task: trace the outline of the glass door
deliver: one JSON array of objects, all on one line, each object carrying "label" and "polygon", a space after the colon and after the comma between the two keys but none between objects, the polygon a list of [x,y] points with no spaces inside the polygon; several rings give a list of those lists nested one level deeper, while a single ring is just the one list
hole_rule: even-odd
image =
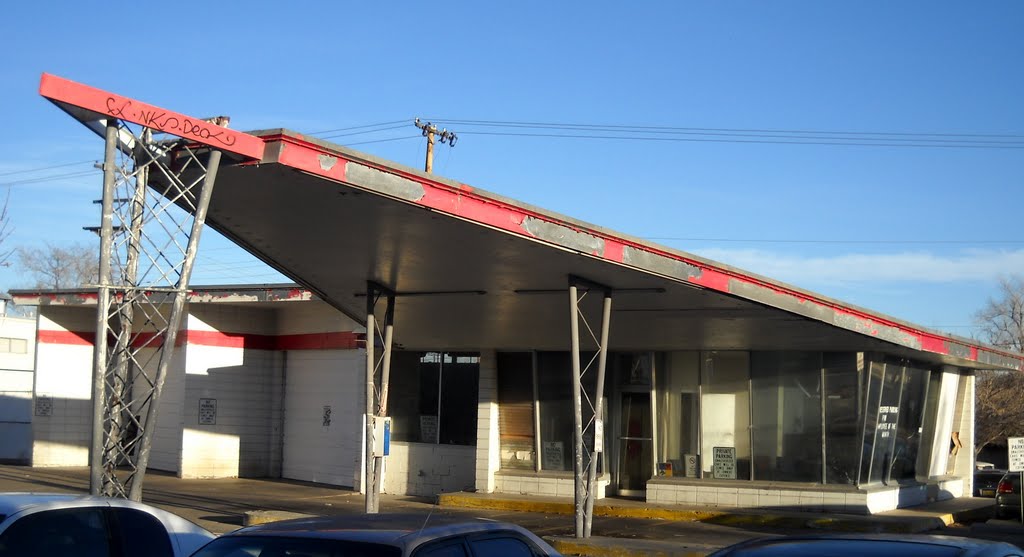
[{"label": "glass door", "polygon": [[653,476],[653,436],[651,414],[651,396],[649,392],[621,392],[618,442],[619,452],[617,462],[618,494],[630,496],[644,496],[647,481]]}]

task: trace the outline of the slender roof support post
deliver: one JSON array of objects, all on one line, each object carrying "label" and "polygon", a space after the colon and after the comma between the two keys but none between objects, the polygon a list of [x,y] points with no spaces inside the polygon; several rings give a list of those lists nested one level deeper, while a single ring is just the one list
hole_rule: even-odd
[{"label": "slender roof support post", "polygon": [[118,121],[111,119],[106,121],[105,132],[105,151],[103,167],[103,179],[98,280],[98,294],[93,362],[93,385],[92,389],[93,407],[90,461],[90,494],[99,496],[104,490],[103,486],[105,476],[104,450],[106,398],[107,337],[106,332],[110,302],[110,282],[111,254],[113,231],[113,202],[116,180],[116,155],[118,147]]},{"label": "slender roof support post", "polygon": [[[598,455],[603,449],[603,389],[607,356],[607,349],[611,310],[611,289],[571,275],[569,279],[571,344],[574,422],[574,481],[575,537],[584,538],[591,536],[594,500],[596,496],[596,471]],[[593,357],[585,366],[581,364],[581,342],[579,325],[581,316],[591,341],[596,345],[597,374],[595,391],[591,397],[586,391],[583,378],[596,362]],[[582,311],[580,303],[590,290],[604,291],[600,338],[596,338]],[[588,437],[592,446],[588,449],[586,441]],[[581,288],[585,290],[583,295],[578,294]]]},{"label": "slender roof support post", "polygon": [[585,513],[584,537],[590,538],[591,534],[593,517],[593,511],[597,487],[596,481],[598,453],[603,452],[604,410],[604,387],[606,370],[608,338],[609,334],[612,299],[611,292],[606,290],[604,294],[602,312],[601,337],[599,347],[596,393],[594,403],[594,445],[591,450],[587,482],[587,493]]},{"label": "slender roof support post", "polygon": [[[366,353],[366,443],[364,476],[365,490],[365,512],[370,515],[379,512],[379,500],[383,471],[383,455],[375,455],[375,417],[386,417],[387,413],[394,317],[395,293],[375,282],[368,280],[367,287]],[[379,334],[374,310],[381,295],[386,297],[386,306],[383,330],[381,335],[382,351],[379,361],[376,355],[376,343]],[[375,388],[376,371],[379,367],[381,374],[379,396]]]}]

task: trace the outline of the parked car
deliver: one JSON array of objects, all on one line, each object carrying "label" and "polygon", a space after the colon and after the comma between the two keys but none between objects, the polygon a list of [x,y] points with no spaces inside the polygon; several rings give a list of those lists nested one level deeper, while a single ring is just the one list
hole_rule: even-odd
[{"label": "parked car", "polygon": [[1001,519],[1012,518],[1020,519],[1021,515],[1021,495],[1020,472],[1009,472],[1004,474],[997,486],[996,501],[996,517]]},{"label": "parked car", "polygon": [[214,537],[211,533],[177,515],[143,504],[127,500],[71,494],[5,493],[0,495],[0,557],[44,556],[51,557],[109,557],[185,557]]},{"label": "parked car", "polygon": [[403,514],[378,514],[374,515],[346,515],[281,521],[244,528],[221,536],[194,553],[193,557],[291,556],[295,555],[312,556],[447,557],[492,556],[497,557],[538,557],[559,555],[551,546],[530,532],[516,525],[481,519]]},{"label": "parked car", "polygon": [[708,557],[805,557],[818,556],[841,557],[861,557],[867,555],[874,557],[998,557],[1021,556],[1024,552],[1019,548],[1008,543],[949,536],[929,535],[851,535],[796,536],[788,537],[763,538],[741,542],[713,553]]},{"label": "parked car", "polygon": [[977,470],[974,474],[974,488],[973,493],[974,497],[995,497],[998,484],[1002,479],[1007,471],[996,469]]}]

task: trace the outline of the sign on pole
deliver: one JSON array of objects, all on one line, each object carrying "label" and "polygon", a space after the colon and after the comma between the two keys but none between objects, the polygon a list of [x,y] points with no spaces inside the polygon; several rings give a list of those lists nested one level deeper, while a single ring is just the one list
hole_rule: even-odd
[{"label": "sign on pole", "polygon": [[1007,470],[1017,472],[1024,472],[1024,437],[1012,437],[1008,439],[1008,456],[1009,466]]}]

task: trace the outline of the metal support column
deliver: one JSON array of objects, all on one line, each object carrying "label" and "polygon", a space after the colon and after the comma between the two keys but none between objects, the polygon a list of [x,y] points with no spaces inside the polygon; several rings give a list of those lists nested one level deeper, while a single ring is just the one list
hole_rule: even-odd
[{"label": "metal support column", "polygon": [[103,180],[101,214],[96,327],[97,335],[94,343],[92,396],[93,400],[93,412],[90,463],[90,494],[101,495],[104,481],[104,446],[106,402],[105,392],[107,359],[107,338],[105,333],[110,310],[110,288],[111,250],[113,234],[113,202],[116,180],[116,158],[118,147],[118,125],[116,121],[111,120],[106,122],[105,133],[105,151],[103,167]]},{"label": "metal support column", "polygon": [[[126,122],[110,118],[106,123],[107,151],[104,164],[104,189],[100,239],[100,264],[94,369],[93,431],[90,486],[92,494],[141,500],[145,472],[150,457],[162,392],[175,349],[177,334],[183,320],[190,279],[222,155],[220,150],[197,147],[182,141],[154,142],[147,128],[134,133]],[[151,186],[161,195],[146,195]]]},{"label": "metal support column", "polygon": [[[603,450],[603,388],[604,384],[611,310],[612,292],[610,288],[576,277],[569,277],[570,308],[570,323],[572,354],[574,429],[575,534],[578,539],[591,536],[594,500],[597,494],[596,484],[598,456]],[[581,303],[589,291],[599,291],[603,293],[600,335],[598,339],[586,318]],[[581,364],[583,347],[579,327],[581,320],[596,351],[585,366]],[[584,380],[587,373],[592,371],[596,373],[595,386],[592,394],[587,392]]]},{"label": "metal support column", "polygon": [[[146,414],[137,456],[136,469],[141,472],[147,469],[152,443],[152,439],[156,426],[160,399],[182,319],[191,275],[195,262],[198,246],[208,209],[221,158],[221,151],[214,150],[210,152],[202,185],[195,205],[192,225],[179,274],[178,283],[173,293],[174,299],[162,341],[162,348]],[[144,474],[138,474],[130,486],[129,499],[141,502]]]},{"label": "metal support column", "polygon": [[[392,347],[395,293],[370,280],[367,286],[366,355],[366,444],[364,477],[365,499],[365,513],[372,514],[379,512],[379,500],[384,464],[383,456],[374,453],[375,435],[375,417],[387,417],[388,395]],[[383,331],[378,328],[375,312],[377,303],[382,295],[386,297],[386,304]],[[379,360],[376,356],[376,342],[379,336],[381,340],[382,352]],[[380,372],[380,387],[378,391],[375,387],[378,368]]]}]

